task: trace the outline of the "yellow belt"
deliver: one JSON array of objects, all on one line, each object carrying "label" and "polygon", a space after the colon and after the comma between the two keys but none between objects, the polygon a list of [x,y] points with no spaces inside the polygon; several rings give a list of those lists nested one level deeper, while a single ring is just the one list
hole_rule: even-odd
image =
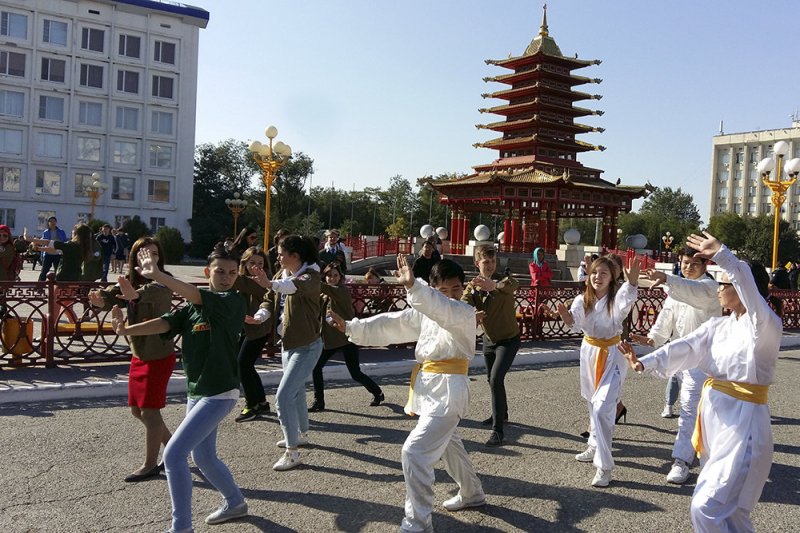
[{"label": "yellow belt", "polygon": [[408,399],[404,411],[411,416],[415,415],[412,410],[412,400],[414,392],[414,387],[419,371],[431,373],[448,374],[460,374],[464,375],[468,374],[469,360],[465,359],[447,359],[445,360],[427,360],[422,363],[417,363],[412,370]]},{"label": "yellow belt", "polygon": [[600,348],[596,358],[595,367],[595,391],[598,387],[605,369],[607,359],[609,352],[608,348],[617,344],[620,342],[620,335],[607,339],[600,339],[591,337],[587,335],[583,338],[589,345]]},{"label": "yellow belt", "polygon": [[750,383],[717,380],[713,378],[708,378],[704,383],[701,394],[701,398],[698,404],[697,415],[695,427],[691,441],[698,457],[702,454],[702,436],[701,413],[702,402],[707,393],[707,388],[712,388],[740,400],[758,404],[768,404],[768,393],[769,385],[750,384]]}]

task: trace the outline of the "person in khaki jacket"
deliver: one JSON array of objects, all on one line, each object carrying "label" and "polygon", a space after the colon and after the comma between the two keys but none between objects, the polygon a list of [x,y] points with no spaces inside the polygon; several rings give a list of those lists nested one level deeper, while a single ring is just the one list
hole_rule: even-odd
[{"label": "person in khaki jacket", "polygon": [[[126,477],[125,482],[136,482],[157,476],[163,469],[163,463],[157,463],[160,447],[165,446],[171,437],[171,433],[160,414],[166,403],[166,389],[175,364],[176,358],[173,340],[156,334],[142,336],[135,336],[128,339],[133,354],[130,365],[128,402],[133,416],[142,422],[145,427],[145,459],[142,466]],[[157,258],[159,269],[164,269],[164,257],[160,243],[151,237],[142,237],[134,243],[129,256],[129,267],[127,277],[120,276],[118,284],[104,290],[90,291],[89,298],[91,303],[105,311],[111,310],[114,305],[127,308],[129,324],[135,324],[157,318],[170,311],[172,306],[172,291],[163,285],[145,278],[137,271],[139,250],[148,250],[151,256]]]},{"label": "person in khaki jacket", "polygon": [[491,393],[492,416],[483,421],[483,425],[492,425],[492,433],[485,445],[490,446],[500,446],[504,439],[503,424],[508,418],[508,407],[504,379],[513,362],[520,345],[520,332],[516,317],[516,305],[514,294],[519,286],[518,281],[511,276],[501,276],[496,272],[497,262],[495,248],[489,245],[477,246],[474,253],[475,264],[480,274],[467,284],[461,300],[476,308],[478,318],[484,330],[483,343],[483,351]]},{"label": "person in khaki jacket", "polygon": [[276,393],[276,407],[284,438],[276,443],[280,447],[286,447],[285,453],[273,466],[273,470],[284,471],[293,468],[301,463],[298,447],[308,444],[308,412],[305,397],[305,385],[322,352],[323,343],[321,338],[320,309],[321,278],[317,262],[317,249],[310,239],[295,235],[289,235],[278,244],[278,259],[281,269],[271,281],[267,280],[266,286],[269,290],[260,309],[253,317],[247,316],[245,322],[251,324],[261,323],[272,317],[273,331],[281,338],[283,375]]}]

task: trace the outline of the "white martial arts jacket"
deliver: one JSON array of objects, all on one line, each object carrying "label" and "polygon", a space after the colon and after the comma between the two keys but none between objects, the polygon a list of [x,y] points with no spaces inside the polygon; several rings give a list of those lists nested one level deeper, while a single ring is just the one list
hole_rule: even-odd
[{"label": "white martial arts jacket", "polygon": [[721,316],[722,310],[717,296],[718,284],[715,280],[703,275],[700,279],[692,280],[673,275],[667,273],[667,281],[664,287],[667,297],[654,325],[647,336],[653,340],[656,347],[661,346],[671,339],[677,339],[687,335],[711,318]]},{"label": "white martial arts jacket", "polygon": [[[646,373],[667,377],[679,371],[696,367],[714,379],[764,385],[773,384],[782,333],[782,322],[757,290],[749,265],[739,260],[724,245],[712,258],[728,276],[746,309],[746,314],[711,318],[688,336],[671,342],[640,359]],[[771,467],[773,448],[768,405],[746,402],[714,389],[707,389],[704,393],[700,412],[703,428],[703,454],[701,458],[703,469],[698,480],[698,490],[721,502],[732,503],[751,511],[759,498]],[[747,469],[746,481],[741,484],[727,483],[732,475]]]},{"label": "white martial arts jacket", "polygon": [[[400,311],[380,314],[364,319],[354,319],[346,323],[346,333],[353,343],[364,346],[382,346],[393,344],[417,342],[415,355],[417,362],[457,359],[471,360],[475,356],[476,326],[475,308],[465,303],[449,298],[439,291],[428,286],[424,280],[417,279],[412,287],[407,290],[407,301],[411,308]],[[412,411],[418,415],[437,416],[447,416],[455,414],[463,418],[466,414],[469,402],[469,380],[467,375],[419,372],[414,388],[415,393],[412,399]]]}]

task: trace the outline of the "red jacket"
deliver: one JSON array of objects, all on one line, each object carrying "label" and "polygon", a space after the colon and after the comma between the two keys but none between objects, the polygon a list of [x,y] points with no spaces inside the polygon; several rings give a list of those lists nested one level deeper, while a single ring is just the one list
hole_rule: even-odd
[{"label": "red jacket", "polygon": [[532,262],[529,265],[529,270],[531,278],[531,286],[550,286],[553,273],[547,262],[543,262],[541,267]]}]

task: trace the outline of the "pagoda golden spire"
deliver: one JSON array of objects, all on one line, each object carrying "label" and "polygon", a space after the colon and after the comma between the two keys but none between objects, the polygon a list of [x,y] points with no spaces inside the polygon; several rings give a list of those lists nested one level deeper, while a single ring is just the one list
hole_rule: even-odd
[{"label": "pagoda golden spire", "polygon": [[543,6],[543,14],[542,23],[540,27],[539,35],[545,37],[549,36],[549,32],[548,29],[546,12],[547,8],[546,2]]}]

